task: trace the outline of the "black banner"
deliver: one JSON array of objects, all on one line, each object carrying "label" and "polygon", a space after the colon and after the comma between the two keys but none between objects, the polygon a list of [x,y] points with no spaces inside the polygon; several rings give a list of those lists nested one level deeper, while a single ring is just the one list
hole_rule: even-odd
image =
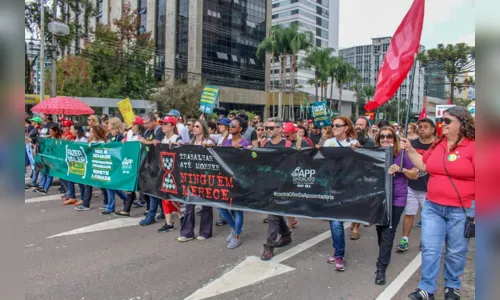
[{"label": "black banner", "polygon": [[180,202],[241,210],[269,213],[277,215],[339,220],[373,224],[388,224],[390,207],[387,200],[392,198],[392,177],[386,174],[392,161],[392,149],[384,148],[361,148],[354,150],[347,148],[329,148],[296,150],[289,148],[276,148],[238,149],[226,147],[205,148],[200,146],[185,146],[169,148],[168,145],[161,144],[150,150],[140,169],[139,184],[142,192],[163,199],[168,199]]}]

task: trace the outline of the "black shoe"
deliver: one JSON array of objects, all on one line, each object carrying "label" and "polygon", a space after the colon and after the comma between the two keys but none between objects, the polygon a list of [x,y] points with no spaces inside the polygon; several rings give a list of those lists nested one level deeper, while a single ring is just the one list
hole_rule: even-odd
[{"label": "black shoe", "polygon": [[385,285],[386,283],[386,275],[384,270],[380,269],[379,268],[376,272],[376,275],[375,284],[380,285]]},{"label": "black shoe", "polygon": [[146,206],[146,202],[145,201],[141,201],[137,200],[135,201],[133,201],[134,208],[135,207],[144,207]]},{"label": "black shoe", "polygon": [[292,241],[291,235],[286,235],[288,236],[282,236],[278,242],[276,243],[275,248],[278,248],[283,247],[291,243]]},{"label": "black shoe", "polygon": [[34,189],[33,192],[38,193],[44,189],[40,187],[38,187]]},{"label": "black shoe", "polygon": [[160,232],[164,232],[173,231],[174,229],[174,224],[170,225],[165,223],[164,226],[163,226],[157,231]]},{"label": "black shoe", "polygon": [[148,215],[148,211],[147,211],[143,213],[143,216],[147,216]]},{"label": "black shoe", "polygon": [[445,288],[445,300],[459,300],[460,298],[460,290],[455,288]]},{"label": "black shoe", "polygon": [[166,219],[165,218],[164,214],[160,214],[156,216],[156,221],[162,220]]},{"label": "black shoe", "polygon": [[38,192],[43,195],[47,195],[48,193],[48,191],[43,189],[42,187]]},{"label": "black shoe", "polygon": [[414,292],[408,295],[408,299],[411,300],[433,300],[435,299],[434,294],[430,294],[427,292],[419,288],[417,288]]},{"label": "black shoe", "polygon": [[218,221],[217,219],[216,226],[223,226],[227,224],[227,221],[223,219],[219,219]]},{"label": "black shoe", "polygon": [[112,212],[110,211],[105,210],[101,212],[101,215],[108,215],[113,214],[116,212]]}]

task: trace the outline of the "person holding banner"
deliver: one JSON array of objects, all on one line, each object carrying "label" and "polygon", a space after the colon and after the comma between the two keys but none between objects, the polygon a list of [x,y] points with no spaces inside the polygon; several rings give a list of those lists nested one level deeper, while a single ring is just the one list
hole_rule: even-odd
[{"label": "person holding banner", "polygon": [[[53,180],[53,176],[51,176],[47,174],[42,174],[39,187],[33,191],[40,193],[47,196],[48,190],[52,184]],[[54,125],[49,129],[48,134],[49,132],[49,138],[57,139],[61,139],[61,131],[59,127],[60,126]]]},{"label": "person holding banner", "polygon": [[[224,209],[218,208],[219,211],[222,217],[226,220],[228,224],[231,229],[230,233],[226,240],[228,242],[227,247],[229,249],[234,249],[241,245],[240,235],[242,231],[243,226],[244,216],[243,211],[238,211],[234,210],[230,211],[228,209]],[[242,137],[241,133],[245,131],[248,127],[248,123],[243,118],[235,117],[231,122],[229,126],[230,130],[231,138],[226,140],[222,146],[228,147],[243,148],[251,147],[250,143]]]},{"label": "person holding banner", "polygon": [[[68,198],[65,200],[72,200],[69,202],[73,202],[74,206],[79,206],[83,204],[83,200],[85,195],[86,185],[82,184],[78,184],[80,191],[80,200],[76,202],[76,194],[75,183],[70,181],[66,182],[68,189]],[[78,123],[73,123],[70,127],[70,133],[72,136],[71,140],[73,140],[76,142],[84,142],[84,143],[88,142],[87,138],[85,137],[85,133],[82,126]]]},{"label": "person holding banner", "polygon": [[[171,116],[167,116],[162,120],[160,120],[163,132],[165,136],[161,143],[164,144],[168,144],[171,146],[175,145],[180,146],[183,144],[182,138],[178,134],[177,121],[175,117]],[[176,213],[181,221],[181,223],[183,219],[179,203],[164,199],[161,201],[163,210],[165,217],[165,224],[157,232],[166,232],[174,230],[174,224],[172,220],[172,214]]]},{"label": "person holding banner", "polygon": [[460,299],[461,276],[465,269],[470,238],[475,236],[475,151],[475,122],[467,108],[455,106],[450,108],[444,113],[442,130],[443,136],[438,138],[423,156],[419,154],[408,139],[402,139],[401,147],[407,151],[411,160],[419,170],[427,172],[429,176],[427,188],[427,200],[422,211],[422,278],[416,290],[407,297],[416,300],[434,299],[434,294],[436,290],[439,277],[441,257],[444,243],[446,250],[444,260],[444,271],[445,299]]},{"label": "person holding banner", "polygon": [[223,118],[217,122],[218,130],[218,131],[221,135],[221,136],[217,145],[219,146],[225,143],[226,141],[227,140],[231,138],[231,135],[229,131],[229,127],[231,122],[231,120],[227,118]]},{"label": "person holding banner", "polygon": [[[186,242],[194,239],[195,215],[195,205],[191,204],[185,204],[185,216],[181,223],[181,235],[177,240],[180,242]],[[193,123],[193,137],[190,144],[195,145],[209,147],[215,146],[215,143],[210,138],[206,122],[202,120],[195,120]],[[208,206],[202,206],[200,225],[198,240],[206,240],[212,236],[213,208]]]},{"label": "person holding banner", "polygon": [[[347,116],[336,116],[333,121],[333,133],[334,137],[325,141],[323,147],[349,147],[356,148],[359,144],[356,139],[357,135],[352,122]],[[335,264],[336,271],[343,272],[345,268],[344,258],[345,254],[345,243],[344,222],[333,220],[334,221],[329,221],[333,244],[334,252],[332,256],[326,262],[330,264]],[[321,147],[317,146],[318,150]]]},{"label": "person holding banner", "polygon": [[380,147],[389,147],[393,146],[394,152],[394,164],[390,166],[388,173],[394,175],[393,184],[392,211],[392,226],[388,225],[377,225],[376,227],[379,249],[379,253],[376,267],[377,267],[375,283],[383,286],[386,282],[386,270],[390,262],[397,227],[406,206],[408,191],[408,179],[416,180],[418,177],[418,169],[414,167],[407,154],[402,151],[399,142],[399,137],[393,127],[387,126],[381,128],[376,140],[376,145]]}]

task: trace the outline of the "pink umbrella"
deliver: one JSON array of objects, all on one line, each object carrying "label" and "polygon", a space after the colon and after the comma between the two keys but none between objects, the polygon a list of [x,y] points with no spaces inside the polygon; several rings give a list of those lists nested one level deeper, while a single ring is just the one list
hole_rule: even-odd
[{"label": "pink umbrella", "polygon": [[95,114],[95,111],[91,108],[85,103],[77,99],[63,96],[58,96],[56,97],[47,99],[42,101],[33,107],[31,111],[35,112],[48,114],[71,115],[86,115]]}]

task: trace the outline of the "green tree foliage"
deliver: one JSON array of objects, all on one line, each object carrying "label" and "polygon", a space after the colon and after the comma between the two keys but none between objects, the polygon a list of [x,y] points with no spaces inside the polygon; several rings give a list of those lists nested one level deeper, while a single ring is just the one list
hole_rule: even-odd
[{"label": "green tree foliage", "polygon": [[428,50],[426,54],[420,54],[418,58],[424,65],[431,61],[438,61],[444,65],[444,72],[449,81],[451,93],[450,94],[450,99],[453,104],[454,102],[454,93],[455,89],[462,90],[472,85],[468,80],[461,83],[457,80],[467,75],[465,74],[475,72],[475,46],[470,46],[464,43],[459,43],[454,45],[450,44],[447,45],[439,44],[437,48]]},{"label": "green tree foliage", "polygon": [[314,83],[315,89],[315,96],[316,101],[320,101],[319,100],[318,88],[321,87],[321,99],[325,96],[324,90],[322,87],[324,86],[324,82],[328,80],[329,72],[329,66],[328,62],[331,56],[333,49],[327,48],[317,48],[315,47],[308,51],[307,55],[302,61],[300,67],[308,69],[314,69],[315,75]]},{"label": "green tree foliage", "polygon": [[[344,84],[355,81],[360,78],[357,69],[347,62],[345,61],[343,57],[330,57],[327,66],[328,71],[329,75],[332,79],[332,84],[334,79],[339,91],[339,99],[338,106],[339,114],[342,114],[342,93]],[[333,90],[333,83],[332,88]]]},{"label": "green tree foliage", "polygon": [[168,85],[159,89],[159,91],[151,96],[151,100],[155,102],[157,106],[157,110],[163,114],[172,109],[176,109],[180,111],[182,115],[191,118],[198,118],[201,114],[199,110],[200,97],[204,87],[203,83],[194,85],[185,83],[179,81],[172,85]]}]

